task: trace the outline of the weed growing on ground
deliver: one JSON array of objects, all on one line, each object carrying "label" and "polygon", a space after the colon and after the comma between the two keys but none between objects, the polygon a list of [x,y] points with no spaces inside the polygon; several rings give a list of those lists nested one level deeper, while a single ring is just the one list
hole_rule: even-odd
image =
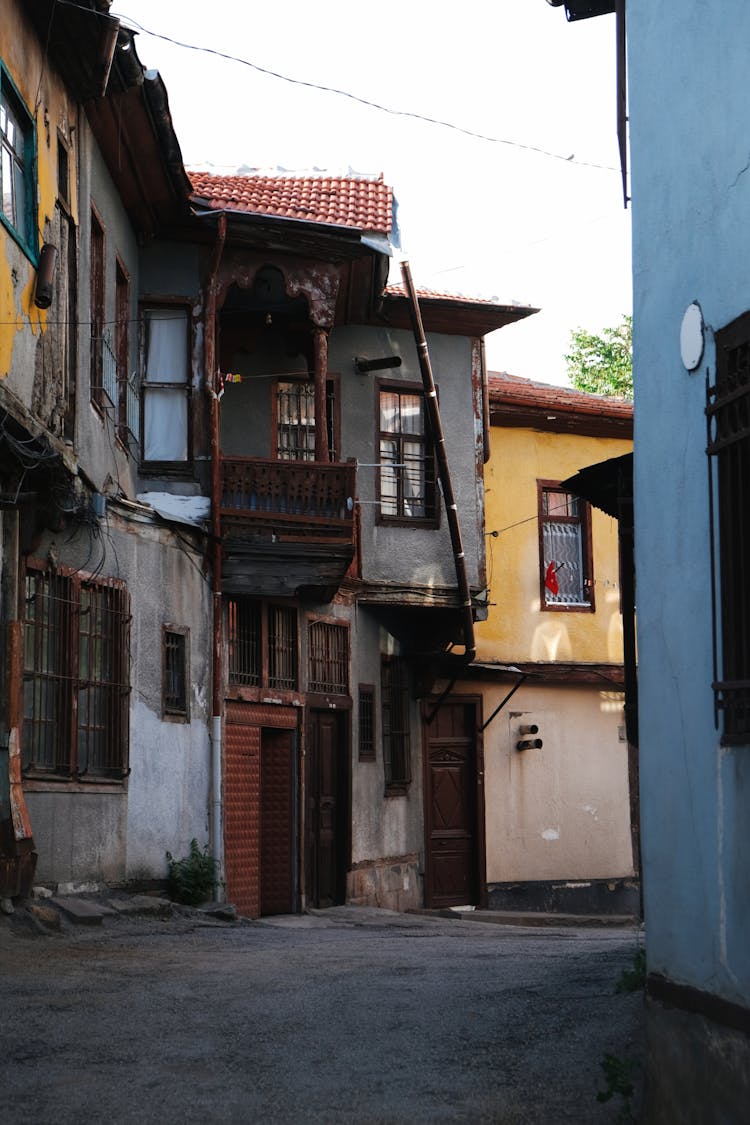
[{"label": "weed growing on ground", "polygon": [[634,1071],[640,1068],[640,1061],[632,1058],[622,1059],[606,1052],[600,1064],[607,1084],[605,1089],[597,1094],[597,1101],[604,1104],[616,1096],[622,1097],[622,1103],[616,1120],[623,1125],[629,1125],[634,1121],[632,1100],[635,1094]]},{"label": "weed growing on ground", "polygon": [[633,968],[624,970],[615,988],[615,993],[632,993],[645,988],[647,971],[645,950],[641,948],[636,951],[633,960]]},{"label": "weed growing on ground", "polygon": [[194,837],[190,843],[190,855],[176,860],[170,852],[166,853],[168,864],[168,888],[171,900],[186,905],[198,905],[213,898],[216,885],[216,861],[208,852],[208,844],[202,850]]}]

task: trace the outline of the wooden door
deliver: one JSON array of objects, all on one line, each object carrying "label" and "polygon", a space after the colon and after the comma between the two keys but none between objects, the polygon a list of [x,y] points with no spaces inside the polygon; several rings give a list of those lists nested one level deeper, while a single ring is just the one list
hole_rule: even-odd
[{"label": "wooden door", "polygon": [[425,768],[425,831],[426,835],[425,902],[429,908],[479,904],[481,884],[481,805],[478,786],[477,704],[473,701],[454,697],[442,703],[431,723],[424,725]]},{"label": "wooden door", "polygon": [[258,870],[258,858],[260,846],[260,728],[251,722],[251,706],[238,702],[228,702],[226,709],[225,763],[225,869],[228,897],[242,916],[257,917],[260,912],[260,896]]},{"label": "wooden door", "polygon": [[296,890],[295,867],[294,735],[292,730],[263,728],[261,735],[260,798],[261,810],[260,845],[260,915],[292,913],[296,908]]},{"label": "wooden door", "polygon": [[345,896],[346,846],[348,825],[347,820],[345,750],[342,719],[337,713],[312,711],[309,720],[306,780],[306,885],[308,905],[323,908],[343,903]]}]

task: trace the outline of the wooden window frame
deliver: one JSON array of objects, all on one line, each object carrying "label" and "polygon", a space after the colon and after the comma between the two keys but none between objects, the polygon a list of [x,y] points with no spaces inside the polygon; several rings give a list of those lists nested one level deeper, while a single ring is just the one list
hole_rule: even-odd
[{"label": "wooden window frame", "polygon": [[[140,299],[138,312],[139,434],[141,453],[141,462],[147,475],[164,472],[172,476],[184,476],[192,473],[193,449],[193,421],[194,405],[191,361],[193,341],[192,310],[186,300],[148,295]],[[170,312],[181,314],[185,319],[186,343],[186,369],[184,382],[148,380],[146,366],[146,321],[148,312]],[[147,399],[150,390],[170,391],[186,400],[185,433],[186,455],[184,459],[148,459],[146,455],[147,435]]]},{"label": "wooden window frame", "polygon": [[[350,631],[348,622],[337,619],[329,619],[316,618],[307,621],[307,690],[314,694],[348,696],[350,680]],[[322,638],[337,638],[336,644],[341,644],[340,652],[334,654],[331,650],[333,646]],[[343,668],[343,677],[336,679],[335,674],[327,675],[337,665]],[[314,635],[321,632],[322,647],[328,651],[321,653],[319,645],[319,639]],[[316,678],[315,673],[319,668],[322,674]]]},{"label": "wooden window frame", "polygon": [[[115,578],[94,578],[67,567],[52,567],[32,559],[26,563],[21,590],[20,620],[24,631],[21,672],[24,721],[22,760],[24,776],[31,780],[50,780],[55,782],[122,783],[129,773],[130,623],[130,600],[125,582]],[[83,746],[97,737],[108,760],[84,761]],[[52,760],[45,760],[36,732],[45,732],[54,740]],[[36,600],[42,590],[43,608],[36,613]]]},{"label": "wooden window frame", "polygon": [[[227,641],[229,648],[229,658],[227,662],[227,680],[230,688],[298,692],[300,677],[300,638],[299,615],[297,607],[275,602],[265,602],[241,595],[227,599]],[[291,662],[293,675],[284,674],[284,660],[277,664],[274,659],[274,617],[276,615],[286,615],[286,620],[294,624],[285,655]],[[240,635],[244,615],[253,619],[256,627],[254,640],[250,648]]]},{"label": "wooden window frame", "polygon": [[[279,402],[280,386],[287,383],[308,384],[314,388],[314,378],[306,372],[280,374],[274,377],[271,383],[271,401],[270,406],[271,428],[271,446],[270,457],[280,460],[315,462],[314,449],[312,457],[299,459],[281,457],[279,447]],[[341,462],[340,439],[340,381],[338,375],[328,372],[326,380],[326,393],[327,413],[326,420],[330,458],[332,462]],[[316,421],[311,430],[314,436]]]},{"label": "wooden window frame", "polygon": [[[162,717],[165,721],[185,723],[190,722],[190,631],[188,627],[165,623],[162,627]],[[176,677],[180,680],[180,694],[170,689],[170,685]],[[170,653],[179,654],[176,668],[171,666]],[[172,642],[178,638],[180,643],[176,645]]]},{"label": "wooden window frame", "polygon": [[[376,382],[375,407],[375,446],[377,462],[376,479],[377,508],[376,524],[387,526],[418,527],[434,529],[440,527],[440,506],[436,463],[433,444],[429,429],[429,419],[426,407],[423,384],[406,381],[396,381],[383,379]],[[424,516],[383,513],[383,462],[380,444],[386,440],[401,443],[407,440],[423,445],[424,454],[420,461],[424,471],[424,499],[426,511]],[[381,429],[381,398],[384,393],[420,397],[423,408],[423,434],[406,434],[402,431],[389,431]],[[397,505],[400,513],[406,500],[398,490]],[[404,464],[400,456],[397,464]],[[397,474],[397,479],[401,480],[402,476]]]},{"label": "wooden window frame", "polygon": [[[542,611],[573,613],[595,613],[594,573],[591,508],[588,502],[561,488],[559,481],[539,479],[537,485],[540,607]],[[549,592],[545,584],[546,569],[544,535],[544,523],[549,522],[576,524],[580,529],[580,535],[582,570],[582,590],[588,593],[588,601],[577,603],[563,603],[549,600]],[[574,517],[560,515],[551,519],[544,511],[544,496],[549,491],[562,492],[578,501],[579,507],[579,515]]]},{"label": "wooden window frame", "polygon": [[90,365],[90,400],[102,415],[105,409],[104,368],[105,329],[106,319],[106,230],[98,212],[92,203],[89,216],[89,279]]},{"label": "wooden window frame", "polygon": [[71,174],[71,146],[58,128],[57,133],[57,198],[58,202],[66,214],[70,215],[72,210]]},{"label": "wooden window frame", "polygon": [[407,793],[412,780],[411,769],[411,723],[410,690],[408,669],[401,657],[389,655],[381,655],[381,736],[384,771],[385,796],[399,796]]}]

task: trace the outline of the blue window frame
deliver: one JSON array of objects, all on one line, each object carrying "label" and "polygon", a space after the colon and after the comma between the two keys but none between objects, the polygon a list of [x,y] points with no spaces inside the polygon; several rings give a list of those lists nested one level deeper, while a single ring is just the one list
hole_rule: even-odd
[{"label": "blue window frame", "polygon": [[35,133],[33,120],[5,70],[0,64],[0,199],[2,220],[29,256],[36,262],[37,244],[34,219]]}]

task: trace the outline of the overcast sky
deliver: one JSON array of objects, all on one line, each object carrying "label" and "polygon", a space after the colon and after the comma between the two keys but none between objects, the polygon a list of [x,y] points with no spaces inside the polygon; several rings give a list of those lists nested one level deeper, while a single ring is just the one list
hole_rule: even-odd
[{"label": "overcast sky", "polygon": [[[397,195],[402,246],[418,285],[541,307],[541,314],[487,337],[489,367],[552,383],[566,382],[564,356],[573,327],[596,330],[619,321],[630,308],[630,214],[623,209],[616,137],[614,16],[567,24],[562,10],[539,0],[463,0],[462,4],[387,0],[367,6],[344,0],[287,0],[282,4],[239,3],[235,0],[115,0],[111,13],[139,31],[137,49],[143,65],[161,72],[186,166],[229,173],[241,168],[383,172]],[[494,139],[482,139],[419,118],[430,117]],[[235,56],[252,66],[211,55],[207,49]],[[323,92],[300,83],[331,87],[345,93]],[[372,108],[354,98],[374,102],[398,113]],[[196,47],[178,46],[147,31]]]}]

